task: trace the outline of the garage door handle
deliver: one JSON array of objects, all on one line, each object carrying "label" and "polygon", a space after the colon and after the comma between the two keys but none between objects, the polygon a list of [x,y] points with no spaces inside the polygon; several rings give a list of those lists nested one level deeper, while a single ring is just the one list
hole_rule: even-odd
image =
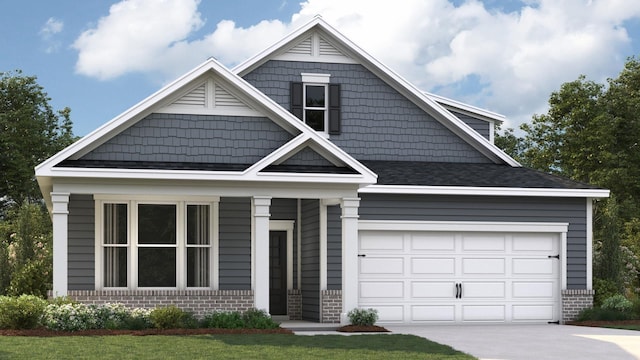
[{"label": "garage door handle", "polygon": [[456,283],[455,285],[456,287],[456,299],[460,298],[461,288],[461,284]]},{"label": "garage door handle", "polygon": [[360,254],[356,255],[359,257],[366,257],[366,254]]},{"label": "garage door handle", "polygon": [[459,298],[461,299],[463,295],[462,283],[460,283],[459,286],[460,291],[459,294]]},{"label": "garage door handle", "polygon": [[551,258],[560,259],[560,255],[559,254],[557,255],[549,255],[548,258]]}]

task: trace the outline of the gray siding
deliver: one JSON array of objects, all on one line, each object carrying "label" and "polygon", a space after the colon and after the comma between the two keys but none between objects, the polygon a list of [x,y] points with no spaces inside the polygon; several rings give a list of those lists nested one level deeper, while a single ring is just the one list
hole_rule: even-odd
[{"label": "gray siding", "polygon": [[95,209],[93,197],[90,195],[80,195],[72,194],[69,199],[68,210],[68,290],[95,290]]},{"label": "gray siding", "polygon": [[84,160],[134,161],[167,162],[232,163],[239,164],[253,164],[294,137],[267,118],[251,117],[160,114],[151,114],[83,157]]},{"label": "gray siding", "polygon": [[359,212],[361,220],[404,220],[427,221],[488,221],[521,222],[569,222],[569,230],[567,236],[567,289],[586,289],[586,203],[584,198],[535,198],[452,196],[382,195],[363,194]]},{"label": "gray siding", "polygon": [[302,200],[302,214],[301,225],[302,229],[301,242],[301,257],[302,285],[301,289],[302,299],[302,317],[304,320],[319,321],[320,317],[319,309],[320,307],[320,284],[319,280],[320,276],[319,267],[319,202],[316,200]]},{"label": "gray siding", "polygon": [[361,65],[278,61],[270,61],[243,77],[250,83],[284,107],[289,110],[290,82],[301,82],[301,73],[324,73],[331,74],[331,83],[341,84],[341,104],[342,134],[331,136],[330,140],[358,160],[369,160],[459,162],[489,162],[489,160],[438,122]]},{"label": "gray siding", "polygon": [[325,166],[329,166],[334,167],[335,165],[330,162],[310,148],[305,148],[294,155],[282,163],[282,165],[290,165]]},{"label": "gray siding", "polygon": [[297,217],[297,199],[281,199],[277,198],[272,200],[271,206],[270,208],[271,220],[294,220],[293,239],[293,287],[297,288],[297,239],[297,229],[298,225],[296,221]]},{"label": "gray siding", "polygon": [[251,289],[251,205],[250,198],[232,198],[226,197],[220,199],[219,210],[219,288],[222,290],[247,290]]},{"label": "gray siding", "polygon": [[471,116],[457,112],[451,111],[453,114],[477,132],[488,140],[490,140],[490,127],[494,125],[487,121],[475,118]]},{"label": "gray siding", "polygon": [[342,238],[341,207],[337,205],[327,207],[327,290],[340,290],[342,287]]}]

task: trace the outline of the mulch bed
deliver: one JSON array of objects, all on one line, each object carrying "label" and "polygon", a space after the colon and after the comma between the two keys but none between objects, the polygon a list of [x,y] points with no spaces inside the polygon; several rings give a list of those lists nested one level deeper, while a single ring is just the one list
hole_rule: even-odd
[{"label": "mulch bed", "polygon": [[351,325],[347,325],[341,327],[336,330],[339,332],[350,332],[348,333],[357,332],[390,332],[390,331],[383,327],[374,325],[372,326],[361,326]]},{"label": "mulch bed", "polygon": [[619,321],[573,321],[565,323],[568,325],[582,326],[593,327],[599,327],[611,325],[640,325],[640,320],[623,320]]},{"label": "mulch bed", "polygon": [[272,329],[229,329],[207,328],[201,328],[197,329],[156,329],[134,330],[112,330],[102,329],[75,331],[56,331],[44,329],[16,330],[0,330],[0,336],[26,336],[41,337],[64,336],[96,336],[119,335],[148,336],[146,335],[184,335],[223,334],[294,334],[291,330],[282,328]]}]

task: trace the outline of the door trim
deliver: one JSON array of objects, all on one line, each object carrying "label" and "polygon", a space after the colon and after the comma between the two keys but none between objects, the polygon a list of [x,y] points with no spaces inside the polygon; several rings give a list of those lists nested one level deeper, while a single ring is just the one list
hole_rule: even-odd
[{"label": "door trim", "polygon": [[293,240],[294,220],[269,220],[269,231],[285,231],[287,239],[286,242],[287,270],[287,290],[293,289]]}]

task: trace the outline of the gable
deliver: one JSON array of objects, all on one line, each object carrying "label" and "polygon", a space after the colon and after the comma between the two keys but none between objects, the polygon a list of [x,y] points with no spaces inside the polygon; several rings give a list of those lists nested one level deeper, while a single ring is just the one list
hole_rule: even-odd
[{"label": "gable", "polygon": [[359,160],[416,161],[441,162],[464,162],[487,163],[491,160],[438,121],[366,68],[357,64],[345,64],[270,60],[244,76],[246,80],[286,109],[290,108],[290,83],[301,81],[301,73],[322,73],[331,75],[330,80],[332,84],[341,84],[341,118],[342,127],[340,135],[331,135],[330,141]]},{"label": "gable", "polygon": [[348,50],[342,49],[336,44],[329,40],[319,31],[314,31],[309,33],[280,50],[273,58],[274,60],[295,61],[320,62],[347,63],[357,63],[348,53]]}]

